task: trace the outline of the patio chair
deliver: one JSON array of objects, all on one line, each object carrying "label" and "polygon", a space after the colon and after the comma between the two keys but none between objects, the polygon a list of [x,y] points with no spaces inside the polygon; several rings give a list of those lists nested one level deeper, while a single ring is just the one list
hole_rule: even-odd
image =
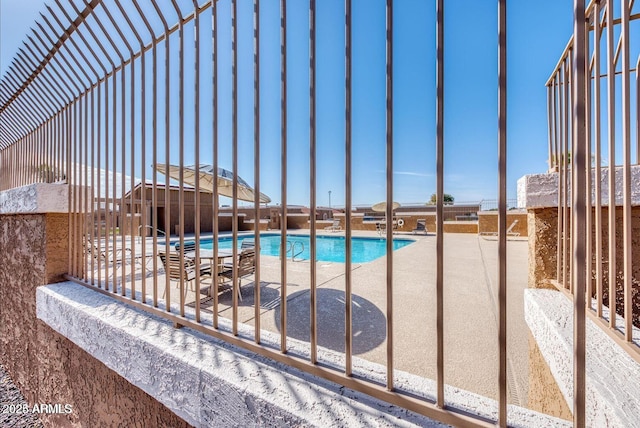
[{"label": "patio chair", "polygon": [[413,234],[419,233],[423,233],[426,235],[428,232],[426,226],[426,219],[418,219],[417,222],[416,227],[412,231]]},{"label": "patio chair", "polygon": [[[513,232],[513,230],[518,222],[519,220],[515,219],[512,223],[508,228],[506,232],[507,237],[512,236],[512,237],[516,237],[520,236],[520,232]],[[481,232],[480,235],[483,236],[498,236],[499,232]]]},{"label": "patio chair", "polygon": [[[196,245],[194,241],[185,241],[184,244],[184,253],[193,252],[196,250]],[[180,252],[180,248],[181,248],[179,243],[175,243],[175,250],[176,252]]]},{"label": "patio chair", "polygon": [[521,235],[520,234],[519,232],[513,232],[514,227],[515,227],[518,222],[518,221],[516,218],[506,231],[507,236],[512,236],[516,237]]},{"label": "patio chair", "polygon": [[328,230],[332,232],[340,231],[342,229],[341,224],[339,219],[336,219],[332,222],[334,223],[330,226],[325,227],[325,230]]},{"label": "patio chair", "polygon": [[[241,253],[239,257],[236,270],[239,283],[238,286],[238,296],[242,302],[241,283],[242,278],[249,276],[255,273],[255,248],[245,248]],[[234,271],[233,268],[233,263],[228,262],[223,265],[222,271],[218,273],[219,277],[228,280],[232,280]]]},{"label": "patio chair", "polygon": [[121,265],[124,261],[126,264],[126,259],[131,257],[131,248],[113,248],[113,246],[108,250],[105,248],[100,248],[94,243],[87,239],[85,246],[85,250],[97,262],[109,265],[113,264],[115,254],[115,265]]},{"label": "patio chair", "polygon": [[255,240],[251,238],[246,238],[242,240],[241,246],[241,250],[247,249],[250,248],[255,248]]},{"label": "patio chair", "polygon": [[[195,292],[194,284],[197,277],[212,276],[210,263],[201,264],[201,266],[197,267],[193,259],[184,256],[181,264],[180,253],[171,253],[159,252],[158,254],[161,259],[165,272],[169,277],[170,281],[177,281],[177,287],[179,287],[180,280],[182,279],[190,285],[191,290]],[[187,288],[186,286],[184,292],[186,299]]]}]

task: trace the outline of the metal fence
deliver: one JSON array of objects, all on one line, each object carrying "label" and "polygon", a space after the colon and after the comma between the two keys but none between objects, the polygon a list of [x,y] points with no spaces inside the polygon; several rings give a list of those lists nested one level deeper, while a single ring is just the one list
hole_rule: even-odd
[{"label": "metal fence", "polygon": [[[558,175],[557,287],[579,296],[586,296],[587,314],[636,359],[640,362],[640,348],[634,340],[634,327],[640,328],[640,273],[633,261],[639,248],[633,242],[632,227],[640,217],[636,209],[639,201],[632,201],[632,191],[639,186],[632,178],[632,165],[640,165],[639,111],[640,103],[639,75],[640,43],[629,34],[638,31],[637,20],[640,14],[634,12],[634,0],[617,2],[603,1],[591,1],[586,10],[587,33],[579,40],[573,35],[547,83],[549,123],[549,165]],[[576,68],[576,64],[586,67],[586,72]],[[576,120],[576,112],[581,114],[580,121]]]},{"label": "metal fence", "polygon": [[[436,239],[437,394],[434,401],[398,390],[394,382],[394,340],[392,227],[386,230],[386,377],[383,385],[353,375],[351,246],[352,176],[352,0],[345,0],[344,15],[335,18],[344,27],[345,97],[343,106],[346,124],[344,145],[345,173],[346,258],[344,275],[345,343],[344,364],[337,369],[318,364],[316,266],[310,265],[310,358],[304,359],[287,352],[287,258],[280,261],[280,349],[261,344],[260,309],[260,230],[255,222],[255,322],[253,340],[238,335],[239,260],[238,209],[238,25],[237,1],[135,0],[56,0],[55,6],[48,8],[2,80],[0,91],[0,190],[31,183],[64,181],[69,184],[69,269],[68,278],[145,310],[287,364],[456,426],[490,426],[494,423],[445,405],[443,224],[444,168],[444,0],[436,1],[436,170],[437,174]],[[175,252],[180,269],[189,264],[196,290],[200,290],[202,254],[196,250],[191,263],[185,252],[185,193],[194,192],[195,247],[200,248],[202,198],[209,197],[214,219],[218,218],[219,181],[213,179],[211,196],[202,196],[199,173],[191,190],[185,183],[184,171],[178,174],[175,187],[165,186],[161,200],[157,169],[175,164],[183,171],[186,151],[196,166],[209,162],[218,171],[220,103],[231,105],[232,196],[232,328],[228,331],[218,325],[218,227],[213,223],[212,276],[213,317],[210,324],[203,322],[199,299],[195,301],[195,317],[186,316],[184,295],[189,277],[179,272],[180,303],[172,307],[170,268],[156,256],[165,251],[167,260],[178,242],[181,251]],[[507,425],[506,222],[506,123],[507,63],[506,0],[498,0],[499,107],[498,127],[499,321],[498,425]],[[315,259],[317,226],[316,221],[316,1],[309,0],[309,81],[309,185],[311,260]],[[279,0],[280,18],[281,217],[287,219],[288,157],[288,90],[287,0]],[[393,218],[393,19],[394,1],[386,0],[386,217]],[[253,0],[253,53],[255,218],[259,218],[261,93],[261,17],[268,3]],[[576,299],[577,339],[575,344],[577,376],[575,410],[576,424],[584,427],[584,300]],[[550,91],[558,98],[563,87],[563,118],[569,118],[566,78],[570,65],[578,82],[586,75],[579,62],[563,60]],[[581,240],[574,240],[574,296],[584,296],[585,248]],[[583,54],[585,1],[575,0],[575,43],[569,52],[580,60]],[[579,232],[585,226],[584,187],[578,179],[574,181],[573,228]],[[222,97],[218,78],[221,53],[231,57],[230,97]],[[579,144],[574,146],[573,172],[584,181],[585,147]],[[219,46],[219,21],[231,19],[231,45]],[[151,228],[152,237],[135,245],[132,230]],[[179,225],[176,239],[158,232],[160,223]],[[576,129],[583,130],[584,114],[575,109]],[[577,84],[573,104],[580,106],[584,96]],[[286,252],[286,221],[280,243],[281,255]],[[218,14],[221,3],[230,8],[231,17]],[[559,148],[563,139],[553,143],[554,153],[567,153]],[[206,146],[211,157],[203,159],[199,150]],[[172,204],[171,188],[178,194],[178,204]],[[145,170],[148,164],[155,166],[150,178]],[[586,9],[592,17],[598,5]],[[629,70],[623,42],[623,62]],[[580,143],[584,140],[580,132],[574,133]],[[151,199],[146,198],[146,188],[151,188]]]}]

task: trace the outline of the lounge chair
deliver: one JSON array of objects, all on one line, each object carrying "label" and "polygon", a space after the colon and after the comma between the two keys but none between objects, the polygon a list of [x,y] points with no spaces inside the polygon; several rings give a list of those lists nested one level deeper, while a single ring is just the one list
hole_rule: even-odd
[{"label": "lounge chair", "polygon": [[[241,279],[255,273],[255,248],[245,248],[240,254],[237,265],[237,276],[239,281],[238,288],[238,296],[242,302],[241,285]],[[233,278],[233,263],[229,262],[222,265],[222,271],[218,273],[219,277],[231,281]]]},{"label": "lounge chair", "polygon": [[[196,278],[206,276],[212,276],[210,263],[203,264],[198,268],[195,264],[194,260],[188,257],[183,257],[182,264],[180,258],[180,254],[176,253],[172,253],[158,252],[166,273],[171,281],[178,281],[178,288],[181,278],[190,285],[191,290],[195,292],[194,285]],[[187,287],[185,287],[184,291],[186,299]]]},{"label": "lounge chair", "polygon": [[332,232],[340,231],[342,229],[340,220],[339,219],[335,219],[337,220],[334,220],[332,225],[330,226],[325,227],[325,230],[328,230]]},{"label": "lounge chair", "polygon": [[111,246],[107,252],[107,248],[100,248],[95,244],[88,240],[86,244],[85,250],[99,263],[110,265],[113,264],[115,254],[115,265],[121,265],[124,261],[124,264],[131,255],[131,249],[127,248],[114,248]]},{"label": "lounge chair", "polygon": [[[520,236],[520,232],[513,232],[513,230],[518,222],[519,220],[515,219],[512,223],[508,228],[506,232],[507,237],[512,236],[512,237],[516,237]],[[499,232],[481,232],[480,235],[483,236],[498,236]]]},{"label": "lounge chair", "polygon": [[426,226],[426,219],[418,219],[416,225],[416,229],[415,227],[412,231],[413,234],[419,233],[422,233],[426,235],[428,232]]},{"label": "lounge chair", "polygon": [[519,232],[513,232],[514,227],[515,227],[518,222],[518,221],[516,218],[506,231],[507,236],[512,236],[516,237],[521,235],[520,234]]},{"label": "lounge chair", "polygon": [[[194,252],[196,249],[196,245],[194,241],[185,241],[184,244],[184,253]],[[180,252],[180,244],[176,242],[175,246],[175,250],[176,252]]]}]

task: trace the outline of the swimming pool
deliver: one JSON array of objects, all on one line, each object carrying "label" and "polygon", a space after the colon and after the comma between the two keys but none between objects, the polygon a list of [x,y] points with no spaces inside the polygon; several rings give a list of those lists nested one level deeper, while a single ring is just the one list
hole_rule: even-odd
[{"label": "swimming pool", "polygon": [[[352,262],[357,263],[369,262],[385,255],[386,251],[386,239],[382,238],[352,237]],[[345,262],[345,237],[323,236],[317,235],[316,240],[317,261]],[[278,256],[280,252],[280,244],[281,238],[280,234],[260,234],[261,254],[273,256]],[[301,242],[304,246],[304,251],[296,257],[296,261],[300,259],[310,260],[310,237],[306,235],[288,235],[287,242]],[[393,251],[406,246],[416,241],[409,239],[395,238],[393,242]],[[232,237],[223,237],[218,240],[220,249],[232,249]],[[204,239],[200,241],[201,248],[213,249],[213,241]],[[253,235],[238,236],[238,247],[244,238],[253,239]],[[296,253],[302,248],[299,244],[292,244],[296,246]]]}]

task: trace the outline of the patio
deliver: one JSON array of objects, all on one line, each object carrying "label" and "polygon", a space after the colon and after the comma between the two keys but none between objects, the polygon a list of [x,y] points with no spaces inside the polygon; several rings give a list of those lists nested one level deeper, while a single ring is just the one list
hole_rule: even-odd
[{"label": "patio", "polygon": [[[495,399],[498,393],[497,262],[497,241],[469,234],[445,234],[445,296],[445,383]],[[436,377],[435,257],[436,251],[436,237],[432,234],[427,236],[409,235],[416,242],[394,252],[394,367],[398,370],[432,379]],[[386,364],[386,259],[382,257],[372,262],[352,265],[354,369],[358,367],[358,358],[382,365]],[[509,403],[527,406],[528,384],[529,333],[524,318],[523,291],[527,286],[527,240],[521,238],[508,241],[508,351]],[[318,346],[337,352],[344,352],[344,263],[318,262],[317,271]],[[287,336],[309,343],[309,295],[310,262],[306,261],[287,261]],[[261,329],[275,333],[280,333],[280,261],[278,257],[262,255],[260,264],[261,294]],[[242,281],[242,301],[238,302],[238,323],[254,326],[255,320],[253,275]],[[219,293],[219,315],[230,320],[232,316],[232,293]],[[124,264],[127,282],[134,266],[136,291],[140,291],[142,286],[142,269],[140,264]],[[213,298],[200,295],[201,318],[211,320]],[[195,294],[189,289],[186,295],[186,313],[195,313]],[[175,283],[171,282],[171,302],[179,308],[180,296]],[[154,280],[150,268],[145,279],[148,297],[152,294]],[[158,287],[161,291],[165,283],[164,271],[158,258]],[[353,236],[374,236],[375,232],[356,231]],[[211,284],[208,276],[201,281],[201,289]],[[152,254],[151,238],[147,238],[147,254]],[[137,244],[134,253],[141,254],[141,244]],[[122,271],[118,267],[117,276],[121,279]]]}]

